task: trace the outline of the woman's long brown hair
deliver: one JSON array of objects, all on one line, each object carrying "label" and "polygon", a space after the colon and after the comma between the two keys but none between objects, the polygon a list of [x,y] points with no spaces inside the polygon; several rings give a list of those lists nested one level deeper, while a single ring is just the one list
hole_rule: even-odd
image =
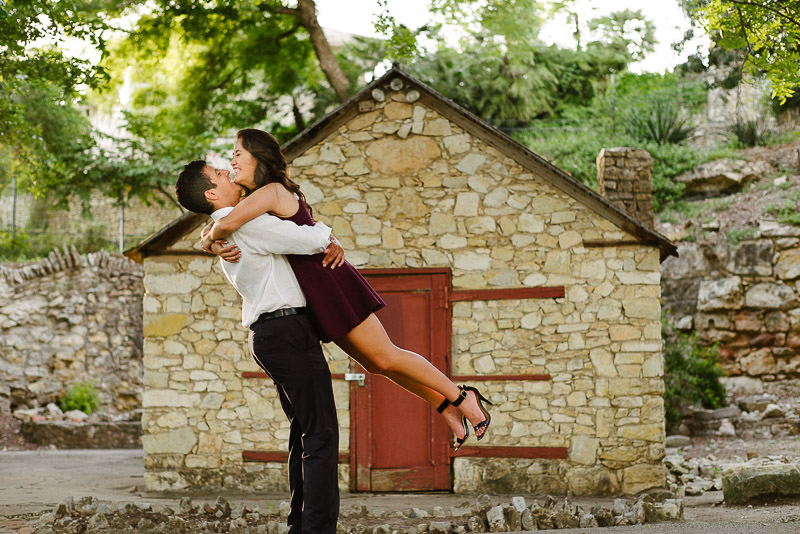
[{"label": "woman's long brown hair", "polygon": [[257,163],[254,175],[255,188],[257,189],[271,183],[280,183],[288,190],[296,194],[311,214],[313,209],[308,205],[298,184],[291,180],[287,163],[276,138],[267,132],[256,129],[242,129],[237,132],[236,137],[241,141],[242,147],[250,153],[256,159]]}]

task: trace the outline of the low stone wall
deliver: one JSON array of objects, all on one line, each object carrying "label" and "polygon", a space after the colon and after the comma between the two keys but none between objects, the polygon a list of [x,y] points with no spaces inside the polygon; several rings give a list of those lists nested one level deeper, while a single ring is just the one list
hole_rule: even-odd
[{"label": "low stone wall", "polygon": [[60,398],[73,382],[92,380],[100,395],[100,411],[125,412],[141,407],[142,377],[142,267],[123,256],[101,252],[82,256],[75,250],[55,249],[46,260],[17,266],[0,265],[0,412],[8,412],[18,408],[43,406]]},{"label": "low stone wall", "polygon": [[713,245],[686,244],[679,247],[680,259],[670,257],[662,266],[662,293],[664,297],[664,306],[677,328],[685,330],[693,329],[708,343],[719,342],[721,364],[729,375],[750,377],[766,381],[781,380],[800,376],[800,227],[788,226],[768,221],[761,221],[757,239],[730,246],[725,240]]}]

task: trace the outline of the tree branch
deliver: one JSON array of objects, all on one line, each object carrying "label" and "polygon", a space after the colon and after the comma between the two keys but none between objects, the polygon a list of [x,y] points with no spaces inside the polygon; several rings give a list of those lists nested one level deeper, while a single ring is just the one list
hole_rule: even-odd
[{"label": "tree branch", "polygon": [[[776,9],[760,3],[752,2],[744,0],[726,0],[734,4],[741,5],[745,5],[762,8],[769,11],[774,13],[780,17],[785,19],[800,28],[800,23],[796,20],[788,15]],[[740,21],[741,19],[741,12],[740,14]]]},{"label": "tree branch", "polygon": [[282,40],[292,35],[298,31],[301,26],[299,18],[292,27],[288,30],[280,34],[276,38],[276,43],[278,43]]},{"label": "tree branch", "polygon": [[279,14],[288,15],[299,18],[301,14],[300,10],[297,8],[290,8],[285,6],[281,4],[276,5],[264,3],[260,6],[262,11],[266,11],[271,13],[275,13]]},{"label": "tree branch", "polygon": [[162,193],[164,197],[165,197],[183,213],[185,212],[185,210],[170,193],[165,190],[162,185],[156,185],[155,188],[158,192]]},{"label": "tree branch", "polygon": [[752,44],[750,42],[748,34],[748,28],[746,24],[740,7],[736,6],[737,11],[745,40],[747,43],[747,49],[740,67],[740,75],[737,87],[737,99],[736,104],[737,124],[741,124],[740,104],[741,96],[741,85],[743,81],[743,73],[744,67],[753,50]]}]

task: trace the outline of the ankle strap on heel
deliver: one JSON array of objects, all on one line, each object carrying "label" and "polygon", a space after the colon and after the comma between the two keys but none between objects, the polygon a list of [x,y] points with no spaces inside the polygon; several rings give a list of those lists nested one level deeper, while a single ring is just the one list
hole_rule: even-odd
[{"label": "ankle strap on heel", "polygon": [[451,404],[450,401],[445,398],[443,402],[437,407],[437,412],[441,414],[445,411],[447,407]]},{"label": "ankle strap on heel", "polygon": [[450,402],[454,407],[458,407],[467,397],[467,392],[466,390],[462,388],[458,397],[456,400]]}]

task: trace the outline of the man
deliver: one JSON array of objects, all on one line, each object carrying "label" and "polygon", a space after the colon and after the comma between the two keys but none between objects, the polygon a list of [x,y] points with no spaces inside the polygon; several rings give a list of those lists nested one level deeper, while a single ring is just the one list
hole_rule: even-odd
[{"label": "man", "polygon": [[[229,236],[228,240],[238,246],[241,256],[237,263],[221,262],[224,274],[242,297],[242,324],[250,330],[248,343],[254,359],[273,379],[284,411],[290,422],[289,453],[289,482],[291,494],[291,508],[288,520],[290,534],[335,534],[339,505],[338,482],[338,425],[333,396],[330,373],[317,336],[305,312],[305,298],[284,254],[313,254],[326,250],[330,241],[330,228],[318,222],[315,226],[302,226],[265,214],[245,224]],[[179,202],[190,211],[209,214],[216,220],[230,213],[239,200],[242,187],[231,181],[229,172],[215,168],[202,161],[195,161],[185,166],[176,183],[176,194]]]}]

